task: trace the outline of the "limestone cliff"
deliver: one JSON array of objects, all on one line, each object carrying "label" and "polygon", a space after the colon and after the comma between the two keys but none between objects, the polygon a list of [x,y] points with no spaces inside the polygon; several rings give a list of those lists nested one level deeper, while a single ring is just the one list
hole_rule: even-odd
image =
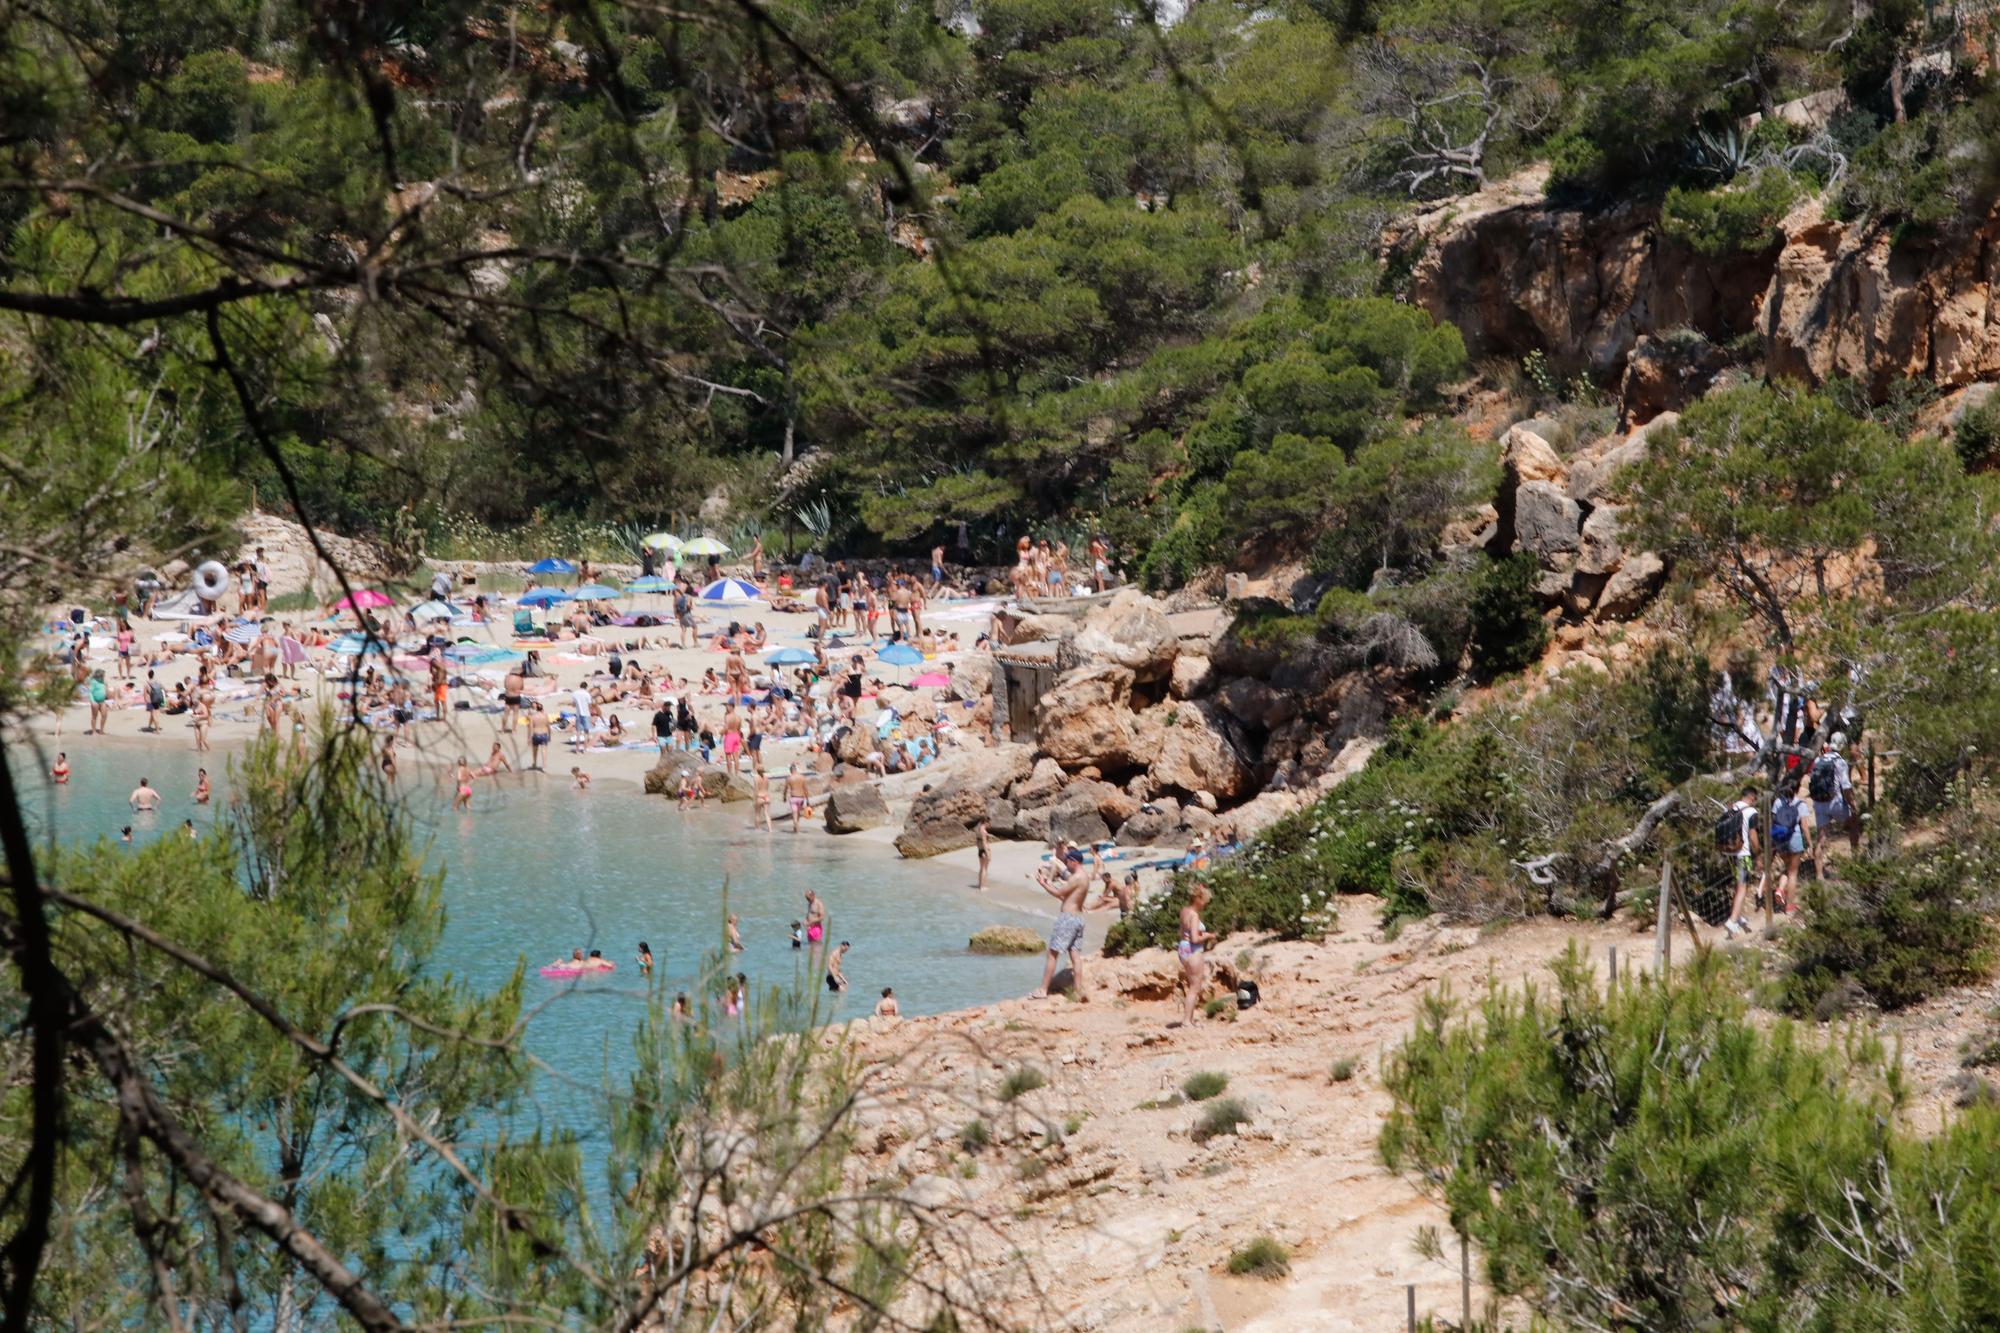
[{"label": "limestone cliff", "polygon": [[1680,393],[1660,380],[1689,373],[1659,353],[1661,335],[1691,329],[1716,344],[1754,333],[1769,371],[1818,383],[1836,375],[1853,378],[1878,396],[1898,377],[1922,377],[1951,388],[2000,375],[2000,313],[1995,306],[2000,210],[1971,228],[1908,236],[1877,223],[1828,220],[1818,200],[1806,200],[1783,221],[1781,245],[1716,261],[1696,254],[1661,232],[1657,206],[1635,201],[1597,209],[1560,205],[1543,198],[1546,173],[1539,168],[1409,219],[1386,236],[1392,262],[1408,267],[1410,299],[1460,330],[1474,356],[1521,356],[1541,350],[1563,375],[1578,373],[1622,390],[1628,419],[1639,423],[1698,394],[1705,380]]}]

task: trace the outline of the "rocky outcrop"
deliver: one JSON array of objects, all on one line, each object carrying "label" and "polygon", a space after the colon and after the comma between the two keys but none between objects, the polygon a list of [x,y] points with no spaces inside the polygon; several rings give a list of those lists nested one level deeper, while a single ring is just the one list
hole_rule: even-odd
[{"label": "rocky outcrop", "polygon": [[660,751],[660,758],[646,773],[646,796],[651,797],[673,797],[680,792],[680,780],[688,774],[702,772],[702,757],[686,751]]},{"label": "rocky outcrop", "polygon": [[[318,555],[305,529],[296,523],[263,510],[254,510],[238,522],[245,541],[228,563],[255,561],[259,547],[270,572],[271,596],[284,596],[304,591],[331,602],[338,595],[339,581],[331,567]],[[379,547],[365,541],[339,536],[320,528],[317,536],[352,585],[377,584],[389,575],[389,559]]]},{"label": "rocky outcrop", "polygon": [[1390,252],[1410,261],[1412,301],[1459,329],[1473,356],[1546,354],[1559,375],[1586,374],[1603,386],[1620,386],[1627,423],[1641,423],[1702,393],[1724,359],[1719,346],[1748,333],[1761,338],[1768,372],[1819,383],[1836,376],[1851,378],[1879,397],[1899,378],[1922,377],[1949,388],[2000,376],[2000,206],[1975,225],[1929,231],[1826,219],[1819,200],[1807,199],[1781,222],[1782,243],[1773,249],[1715,259],[1698,256],[1659,230],[1657,205],[1641,201],[1589,209],[1555,204],[1543,197],[1547,170],[1540,167],[1397,224],[1384,238]]},{"label": "rocky outcrop", "polygon": [[1242,750],[1238,726],[1213,699],[1158,707],[1154,712],[1162,717],[1160,748],[1150,767],[1150,776],[1158,786],[1197,795],[1208,792],[1213,800],[1233,800],[1254,786],[1254,773]]},{"label": "rocky outcrop", "polygon": [[1106,604],[1090,612],[1073,640],[1076,650],[1097,661],[1113,663],[1132,672],[1136,679],[1155,679],[1168,674],[1179,651],[1179,637],[1157,603],[1136,589],[1120,589]]},{"label": "rocky outcrop", "polygon": [[1758,297],[1770,281],[1778,257],[1769,251],[1714,261],[1701,258],[1659,232],[1657,205],[1629,201],[1604,210],[1554,206],[1543,197],[1548,171],[1539,166],[1475,194],[1452,200],[1395,228],[1386,239],[1392,252],[1412,257],[1410,293],[1414,302],[1459,329],[1473,357],[1544,352],[1560,375],[1585,374],[1603,385],[1617,382],[1640,336],[1685,326],[1720,344],[1757,327]]},{"label": "rocky outcrop", "polygon": [[838,786],[829,794],[825,807],[824,822],[829,833],[844,834],[859,832],[886,825],[890,819],[889,809],[879,790],[874,785],[864,782],[857,784]]},{"label": "rocky outcrop", "polygon": [[1519,547],[1544,558],[1577,549],[1582,516],[1580,507],[1555,480],[1538,480],[1522,482],[1515,492],[1515,542]]},{"label": "rocky outcrop", "polygon": [[1182,653],[1175,658],[1170,675],[1170,694],[1177,699],[1195,699],[1208,693],[1215,687],[1216,675],[1210,657],[1189,653]]},{"label": "rocky outcrop", "polygon": [[1130,704],[1135,675],[1128,667],[1107,662],[1090,664],[1066,673],[1038,702],[1036,712],[1036,740],[1040,751],[1068,770],[1093,765],[1106,770],[1121,770],[1146,765],[1155,757],[1151,734],[1140,727]]},{"label": "rocky outcrop", "polygon": [[989,955],[1023,955],[1041,953],[1045,946],[1043,938],[1035,932],[1024,927],[1011,925],[996,925],[981,928],[970,937],[967,948],[970,953]]},{"label": "rocky outcrop", "polygon": [[976,841],[975,827],[988,815],[988,800],[978,792],[966,788],[945,787],[933,789],[920,795],[913,803],[895,843],[899,852],[906,858],[923,859],[973,845]]},{"label": "rocky outcrop", "polygon": [[[1652,434],[1671,427],[1678,417],[1665,413],[1625,435],[1605,437],[1563,461],[1532,422],[1511,427],[1502,440],[1504,467],[1491,533],[1480,531],[1474,538],[1446,539],[1448,550],[1464,550],[1473,545],[1499,556],[1519,549],[1535,556],[1539,569],[1536,592],[1570,617],[1625,618],[1640,612],[1665,571],[1657,553],[1627,551],[1622,516],[1628,507],[1613,499],[1624,495],[1629,468],[1645,460]],[[1293,756],[1280,753],[1279,763]]]},{"label": "rocky outcrop", "polygon": [[1623,420],[1642,422],[1652,420],[1664,412],[1678,411],[1705,393],[1729,363],[1725,351],[1691,331],[1678,331],[1666,336],[1640,335],[1629,353],[1619,391]]},{"label": "rocky outcrop", "polygon": [[895,845],[906,858],[927,858],[974,844],[979,823],[991,822],[1009,787],[1032,772],[1033,754],[1025,745],[1011,744],[961,752],[951,758],[949,770],[939,769],[913,800]]}]

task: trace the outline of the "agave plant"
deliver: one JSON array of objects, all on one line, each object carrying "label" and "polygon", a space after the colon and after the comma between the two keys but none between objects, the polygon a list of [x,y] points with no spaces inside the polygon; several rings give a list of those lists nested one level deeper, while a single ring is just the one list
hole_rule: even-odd
[{"label": "agave plant", "polygon": [[1723,181],[1731,180],[1751,164],[1752,150],[1749,138],[1732,128],[1718,133],[1699,129],[1690,145],[1689,153],[1697,170],[1711,173]]}]

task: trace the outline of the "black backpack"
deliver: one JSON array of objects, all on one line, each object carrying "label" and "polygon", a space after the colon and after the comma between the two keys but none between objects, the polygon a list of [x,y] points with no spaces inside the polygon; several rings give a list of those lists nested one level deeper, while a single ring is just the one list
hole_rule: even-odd
[{"label": "black backpack", "polygon": [[149,707],[156,709],[162,707],[165,702],[165,692],[163,688],[156,680],[148,683],[147,692],[147,702]]},{"label": "black backpack", "polygon": [[1812,800],[1821,803],[1831,802],[1838,797],[1837,762],[1835,755],[1823,753],[1814,763],[1808,781],[1808,791]]},{"label": "black backpack", "polygon": [[1715,841],[1718,848],[1726,853],[1735,854],[1744,847],[1744,812],[1732,804],[1721,815],[1714,828]]}]

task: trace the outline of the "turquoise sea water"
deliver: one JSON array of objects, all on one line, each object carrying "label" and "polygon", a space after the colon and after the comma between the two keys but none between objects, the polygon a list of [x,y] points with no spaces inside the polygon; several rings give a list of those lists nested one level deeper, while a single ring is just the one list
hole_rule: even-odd
[{"label": "turquoise sea water", "polygon": [[[502,985],[522,957],[529,961],[529,1000],[560,994],[527,1028],[527,1048],[565,1077],[542,1088],[542,1111],[577,1128],[569,1108],[609,1080],[621,1086],[645,984],[633,959],[638,940],[647,940],[657,960],[655,983],[678,989],[692,985],[704,954],[720,947],[724,881],[747,948],[732,961],[755,988],[792,982],[804,958],[789,945],[789,923],[804,916],[803,890],[814,886],[828,902],[832,941],[850,940],[847,994],[827,995],[820,977],[812,978],[828,1021],[869,1014],[884,985],[893,986],[906,1014],[932,1013],[1026,994],[1039,980],[1040,958],[981,958],[964,952],[968,935],[985,924],[1036,921],[979,898],[958,869],[896,859],[886,848],[845,845],[818,832],[750,831],[743,804],[680,815],[669,802],[618,789],[573,793],[567,778],[498,787],[482,781],[471,814],[452,814],[444,788],[406,770],[404,797],[444,876],[449,923],[435,964],[484,989]],[[32,750],[9,749],[39,841],[86,844],[133,824],[135,843],[170,835],[189,817],[206,829],[227,792],[227,755],[206,756],[218,803],[205,809],[191,803],[198,756],[181,749],[90,748],[71,742],[72,781],[64,789],[50,786]],[[542,979],[533,970],[579,947],[600,949],[620,965],[615,975],[577,987]],[[135,817],[125,802],[141,773],[164,797],[159,814]]]}]

